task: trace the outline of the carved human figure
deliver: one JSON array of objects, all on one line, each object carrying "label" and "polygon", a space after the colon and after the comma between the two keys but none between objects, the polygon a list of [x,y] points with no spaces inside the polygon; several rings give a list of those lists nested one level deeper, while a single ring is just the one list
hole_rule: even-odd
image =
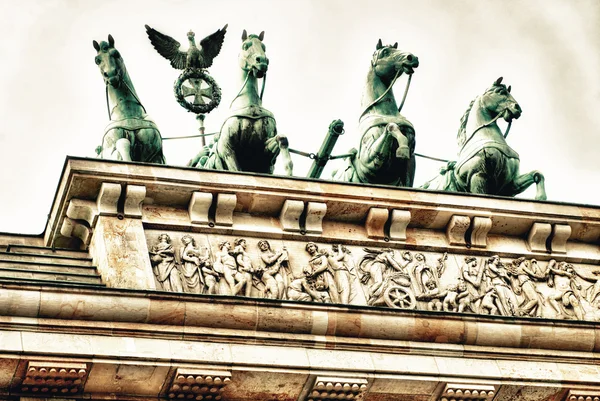
[{"label": "carved human figure", "polygon": [[[265,240],[260,240],[257,245],[261,253],[260,256],[264,265],[262,269],[262,280],[269,291],[270,298],[281,299],[285,298],[286,290],[289,281],[288,274],[288,266],[287,266],[289,258],[286,248],[284,247],[278,252],[273,251],[269,242]],[[271,278],[274,280],[274,287],[273,284]]]},{"label": "carved human figure", "polygon": [[480,295],[484,269],[482,268],[478,269],[478,262],[476,257],[464,257],[465,262],[461,268],[461,276],[466,286],[469,293],[469,306],[472,312],[479,313],[479,309],[481,304],[482,295]]},{"label": "carved human figure", "polygon": [[443,301],[443,310],[447,312],[457,312],[459,308],[460,301],[469,295],[466,285],[462,285],[458,284],[452,284],[447,286],[446,291],[446,295]]},{"label": "carved human figure", "polygon": [[164,291],[179,292],[183,292],[182,282],[181,284],[180,274],[177,268],[175,258],[175,252],[168,234],[161,234],[157,237],[159,242],[152,247],[150,251],[150,257],[154,275],[155,275],[156,279]]},{"label": "carved human figure", "polygon": [[351,260],[351,256],[348,250],[340,244],[333,244],[330,251],[327,252],[328,261],[333,271],[334,278],[339,294],[340,302],[344,304],[349,304],[354,296],[351,283],[353,273],[350,269],[354,266],[349,260]]},{"label": "carved human figure", "polygon": [[487,285],[493,287],[497,296],[496,301],[496,305],[499,313],[504,316],[514,316],[516,313],[515,309],[516,301],[515,297],[510,287],[510,279],[505,268],[500,260],[499,256],[494,255],[486,261],[485,271],[487,279]]},{"label": "carved human figure", "polygon": [[430,280],[425,283],[426,290],[420,294],[416,296],[416,299],[420,301],[427,302],[427,309],[431,311],[443,311],[443,304],[442,300],[446,297],[448,291],[440,291],[440,289],[434,280]]},{"label": "carved human figure", "polygon": [[226,289],[227,295],[237,295],[240,290],[245,284],[246,277],[237,270],[236,258],[231,253],[231,244],[227,241],[223,241],[218,244],[219,251],[215,254],[214,270],[218,272],[221,271],[225,280],[229,287]]},{"label": "carved human figure", "polygon": [[542,308],[544,301],[541,295],[538,291],[533,281],[534,279],[543,280],[547,278],[547,272],[542,272],[536,260],[532,258],[531,262],[527,261],[525,257],[520,257],[512,262],[508,267],[508,271],[511,276],[511,282],[513,290],[516,295],[522,295],[524,299],[523,303],[519,305],[517,312],[518,316],[524,316],[541,317]]},{"label": "carved human figure", "polygon": [[206,287],[206,294],[213,295],[217,294],[217,284],[220,279],[223,275],[222,272],[215,271],[215,266],[208,262],[201,266],[201,272],[203,276]]},{"label": "carved human figure", "polygon": [[592,284],[583,293],[586,299],[592,307],[600,308],[600,278],[598,278],[600,275],[600,270],[595,270],[591,272],[596,278],[590,278],[583,275],[581,273],[574,269],[575,273],[582,279]]},{"label": "carved human figure", "polygon": [[368,287],[368,297],[367,301],[368,305],[377,305],[384,304],[383,299],[383,294],[389,282],[389,277],[394,273],[399,273],[408,277],[406,267],[412,262],[413,258],[410,252],[403,252],[401,261],[396,260],[393,249],[375,250],[377,249],[363,248],[367,253],[359,263],[360,282]]},{"label": "carved human figure", "polygon": [[241,279],[236,278],[239,287],[237,292],[241,291],[241,287],[245,287],[245,296],[249,297],[251,294],[253,279],[253,274],[255,271],[250,257],[246,251],[247,247],[247,243],[245,239],[241,238],[234,240],[235,246],[232,252],[237,264],[238,272],[243,278]]},{"label": "carved human figure", "polygon": [[422,253],[417,253],[414,258],[416,262],[413,268],[414,275],[421,292],[426,291],[428,281],[434,281],[436,287],[440,288],[439,279],[445,269],[445,262],[447,259],[447,253],[445,253],[437,260],[438,264],[433,268],[427,264],[426,256]]},{"label": "carved human figure", "polygon": [[193,237],[189,235],[184,235],[181,240],[183,246],[180,250],[180,257],[182,265],[183,286],[184,292],[199,294],[203,293],[205,284],[203,275],[201,273],[201,269],[209,260],[209,256],[208,249],[204,248],[204,251],[200,250],[197,246]]},{"label": "carved human figure", "polygon": [[549,277],[548,282],[548,286],[555,289],[548,297],[548,301],[557,314],[557,318],[567,319],[571,318],[571,314],[569,313],[567,308],[572,309],[575,316],[578,320],[583,320],[584,316],[584,312],[580,302],[580,294],[581,286],[575,280],[576,274],[573,267],[570,263],[564,262],[557,263],[555,260],[551,260],[548,265]]},{"label": "carved human figure", "polygon": [[328,261],[327,255],[319,251],[318,246],[312,242],[308,242],[305,248],[306,252],[310,255],[309,264],[312,273],[308,277],[314,280],[317,287],[326,288],[330,298],[333,303],[340,303],[339,293],[332,269]]},{"label": "carved human figure", "polygon": [[287,288],[287,296],[289,300],[311,302],[309,301],[328,303],[332,301],[328,293],[328,289],[323,281],[316,281],[313,276],[312,269],[307,265],[303,270],[303,276],[293,279]]},{"label": "carved human figure", "polygon": [[488,287],[483,295],[479,309],[479,313],[483,314],[496,315],[499,311],[497,306],[499,302],[498,299],[497,293],[494,287]]}]

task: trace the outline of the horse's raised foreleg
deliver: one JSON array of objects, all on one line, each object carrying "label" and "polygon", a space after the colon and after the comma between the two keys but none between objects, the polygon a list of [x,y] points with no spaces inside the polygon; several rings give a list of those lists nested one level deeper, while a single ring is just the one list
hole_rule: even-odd
[{"label": "horse's raised foreleg", "polygon": [[124,138],[122,138],[117,140],[115,146],[121,158],[121,160],[128,161],[132,161],[131,156],[131,143],[128,139]]},{"label": "horse's raised foreleg", "polygon": [[291,176],[293,175],[293,162],[290,155],[289,148],[289,143],[287,137],[281,135],[277,135],[268,139],[265,143],[265,147],[268,152],[272,154],[272,165],[274,166],[277,156],[281,154],[283,161],[286,175]]},{"label": "horse's raised foreleg", "polygon": [[546,200],[547,198],[545,187],[545,180],[544,175],[540,172],[535,170],[528,173],[519,176],[513,181],[511,185],[506,188],[501,195],[510,196],[514,196],[523,192],[534,183],[536,184],[536,193],[535,200]]},{"label": "horse's raised foreleg", "polygon": [[104,134],[101,157],[105,159],[116,160],[132,161],[131,156],[131,143],[127,137],[125,130],[121,128],[114,128]]}]

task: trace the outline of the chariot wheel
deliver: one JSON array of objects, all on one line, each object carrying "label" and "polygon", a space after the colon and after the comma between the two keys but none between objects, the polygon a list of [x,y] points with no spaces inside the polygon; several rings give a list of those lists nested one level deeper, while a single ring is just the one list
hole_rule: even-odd
[{"label": "chariot wheel", "polygon": [[221,100],[221,90],[214,79],[203,70],[199,69],[187,69],[176,79],[174,89],[176,98],[179,104],[187,110],[197,114],[203,114],[209,112],[218,106]]},{"label": "chariot wheel", "polygon": [[414,309],[416,306],[416,300],[410,289],[397,285],[390,285],[385,291],[383,295],[384,300],[387,305],[392,308],[405,309]]}]

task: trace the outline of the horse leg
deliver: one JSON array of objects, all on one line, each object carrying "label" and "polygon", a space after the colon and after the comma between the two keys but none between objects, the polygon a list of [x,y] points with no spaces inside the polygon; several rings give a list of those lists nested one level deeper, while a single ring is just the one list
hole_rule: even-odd
[{"label": "horse leg", "polygon": [[131,142],[126,138],[121,138],[116,141],[115,146],[115,147],[123,161],[132,161],[131,156]]},{"label": "horse leg", "polygon": [[161,136],[158,130],[153,128],[144,128],[137,131],[135,135],[137,144],[134,147],[134,156],[140,159],[137,161],[152,163],[165,164],[165,159],[163,153]]},{"label": "horse leg", "polygon": [[272,165],[274,166],[277,157],[280,153],[283,159],[284,167],[287,176],[293,176],[293,162],[290,155],[289,148],[289,143],[287,137],[281,135],[277,135],[268,139],[265,143],[265,147],[268,152],[272,154]]},{"label": "horse leg", "polygon": [[488,181],[488,177],[485,173],[479,172],[472,175],[470,181],[469,189],[469,193],[486,194],[488,193],[487,188]]},{"label": "horse leg", "polygon": [[536,193],[535,200],[546,200],[547,198],[545,187],[545,176],[540,172],[535,170],[528,173],[519,176],[503,191],[502,195],[509,196],[514,196],[523,192],[530,186],[535,183],[536,185]]}]

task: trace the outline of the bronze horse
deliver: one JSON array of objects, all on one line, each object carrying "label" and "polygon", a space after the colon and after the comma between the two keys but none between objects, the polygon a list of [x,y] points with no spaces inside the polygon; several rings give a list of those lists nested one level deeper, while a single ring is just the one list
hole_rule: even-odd
[{"label": "bronze horse", "polygon": [[106,87],[107,104],[110,122],[105,131],[101,146],[97,151],[100,158],[117,160],[147,162],[161,164],[165,164],[165,160],[162,150],[162,138],[156,125],[148,116],[137,95],[119,51],[114,46],[114,38],[108,34],[108,42],[103,41],[99,43],[94,40],[93,45],[97,52],[95,60],[102,74]]},{"label": "bronze horse", "polygon": [[393,46],[383,46],[379,39],[371,64],[361,102],[363,111],[359,121],[359,131],[361,135],[359,150],[353,152],[346,167],[335,172],[333,178],[341,181],[399,186],[412,186],[415,172],[415,131],[411,123],[400,114],[392,88],[398,77],[403,73],[411,75],[419,64],[418,58],[411,53],[400,51],[396,42]]},{"label": "bronze horse", "polygon": [[[292,175],[292,162],[289,154],[287,138],[277,134],[276,122],[273,114],[262,106],[262,91],[264,87],[269,61],[265,53],[264,32],[257,35],[249,34],[244,30],[242,36],[242,48],[239,58],[241,72],[242,88],[232,102],[230,108],[231,113],[222,126],[219,135],[210,146],[205,147],[188,165],[198,167],[235,171],[245,171],[272,174],[274,169],[277,156],[281,152],[285,162],[285,168],[287,175]],[[263,87],[259,95],[258,81],[263,78]]]},{"label": "bronze horse", "polygon": [[524,191],[533,184],[537,184],[536,199],[541,200],[547,199],[543,174],[538,171],[532,171],[526,174],[520,175],[519,170],[520,159],[518,154],[508,146],[505,137],[509,133],[503,134],[495,121],[501,118],[510,123],[519,118],[522,112],[521,108],[510,92],[512,87],[503,85],[501,77],[481,95],[474,99],[462,117],[457,139],[460,149],[457,161],[450,162],[437,177],[424,184],[421,188],[506,196],[514,196]]}]

